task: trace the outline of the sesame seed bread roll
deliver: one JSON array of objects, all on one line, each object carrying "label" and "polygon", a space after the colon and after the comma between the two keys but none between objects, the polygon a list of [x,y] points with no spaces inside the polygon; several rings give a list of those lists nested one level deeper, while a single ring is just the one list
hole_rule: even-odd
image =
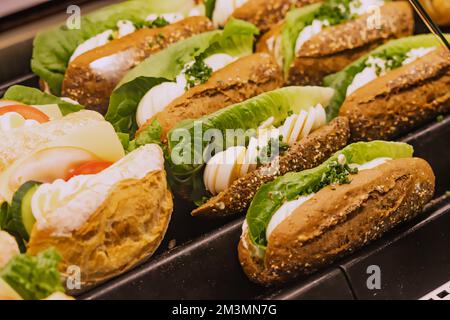
[{"label": "sesame seed bread roll", "polygon": [[393,70],[360,88],[346,98],[340,110],[339,114],[349,119],[351,131],[351,137],[352,141],[383,139],[394,139],[417,127],[441,114],[450,113],[450,54],[444,47],[432,51],[424,56],[408,64]]},{"label": "sesame seed bread roll", "polygon": [[241,58],[221,69],[213,73],[206,83],[196,86],[187,91],[150,119],[141,127],[139,131],[143,130],[157,120],[162,128],[162,140],[164,141],[171,128],[181,121],[187,119],[196,119],[219,110],[230,105],[244,101],[258,95],[281,87],[283,82],[281,70],[271,55],[263,53],[258,54],[254,54]]},{"label": "sesame seed bread roll", "polygon": [[411,219],[422,212],[424,205],[432,199],[435,183],[435,177],[429,164],[424,160],[417,158],[404,158],[388,161],[372,169],[364,170],[350,177],[350,183],[346,184],[328,186],[320,190],[311,198],[295,209],[292,214],[280,223],[272,232],[268,240],[265,256],[258,256],[249,245],[249,234],[244,232],[238,247],[239,258],[244,271],[251,280],[262,285],[270,285],[286,281],[300,275],[308,274],[363,246],[376,239],[400,223]]},{"label": "sesame seed bread roll", "polygon": [[248,207],[258,189],[264,184],[273,180],[277,177],[292,171],[300,171],[315,167],[331,156],[333,153],[342,148],[348,143],[349,137],[349,129],[348,120],[343,117],[336,118],[327,125],[320,128],[301,140],[297,142],[276,160],[268,164],[262,166],[233,182],[231,186],[217,195],[208,200],[206,203],[192,211],[192,216],[226,216],[242,212]]},{"label": "sesame seed bread roll", "polygon": [[91,50],[79,56],[69,63],[62,86],[62,94],[75,100],[89,108],[100,112],[104,114],[107,109],[110,95],[123,76],[135,66],[151,55],[162,50],[175,42],[185,39],[196,34],[212,30],[213,28],[211,21],[205,17],[196,16],[187,18],[175,23],[159,28],[144,28],[118,39],[113,40],[106,44]]}]

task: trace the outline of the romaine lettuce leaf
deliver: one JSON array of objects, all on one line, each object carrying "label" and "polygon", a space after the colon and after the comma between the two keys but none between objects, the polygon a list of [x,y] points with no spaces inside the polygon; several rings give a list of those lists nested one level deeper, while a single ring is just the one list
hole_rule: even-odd
[{"label": "romaine lettuce leaf", "polygon": [[34,45],[31,67],[34,73],[47,82],[52,92],[59,96],[61,92],[61,87],[64,76],[70,58],[76,47],[88,39],[111,28],[115,28],[118,20],[129,20],[136,23],[141,22],[151,13],[179,12],[186,13],[195,6],[195,2],[188,0],[132,0],[108,6],[83,16],[80,22],[81,29],[70,29],[64,25],[45,31],[39,33],[34,40],[33,47]]},{"label": "romaine lettuce leaf", "polygon": [[60,109],[62,114],[64,115],[84,109],[84,107],[80,105],[67,102],[51,94],[43,92],[38,89],[19,85],[16,85],[9,88],[4,95],[3,99],[8,100],[12,100],[23,103],[29,105],[36,105],[57,104]]},{"label": "romaine lettuce leaf", "polygon": [[[204,140],[202,136],[209,129],[220,130],[222,137],[226,137],[226,129],[241,129],[245,131],[249,129],[256,129],[261,123],[273,116],[275,126],[281,125],[290,112],[298,113],[302,110],[321,103],[323,106],[327,106],[333,94],[333,89],[319,87],[287,87],[267,92],[243,102],[225,108],[196,120],[184,121],[172,129],[168,134],[168,149],[170,153],[167,157],[166,162],[172,187],[176,191],[183,194],[188,193],[188,197],[195,203],[207,195],[203,183],[203,151],[207,148],[222,149],[222,144],[217,141],[210,143]],[[191,162],[186,163],[177,157],[187,151],[191,152]],[[179,139],[187,135],[190,140]]]},{"label": "romaine lettuce leaf", "polygon": [[239,57],[251,54],[253,49],[253,39],[258,30],[254,25],[240,20],[232,19],[225,27],[222,31],[217,30],[203,33],[189,38],[174,44],[156,54],[149,57],[129,72],[126,75],[117,86],[111,97],[106,119],[111,122],[118,132],[130,133],[132,137],[137,129],[135,114],[139,103],[143,96],[153,87],[163,82],[174,81],[176,77],[182,70],[185,64],[193,60],[198,56],[202,54],[207,56],[219,52],[226,53],[234,56]]},{"label": "romaine lettuce leaf", "polygon": [[[389,56],[404,54],[414,48],[439,46],[439,41],[434,35],[428,34],[426,35],[418,35],[389,41],[389,42],[377,48],[366,55],[355,61],[339,72],[328,76],[324,78],[324,84],[335,89],[335,95],[333,98],[327,111],[328,120],[331,120],[339,114],[339,110],[345,99],[348,86],[351,84],[355,75],[363,70],[368,56],[373,55],[381,54]],[[445,36],[450,40],[450,34]]]},{"label": "romaine lettuce leaf", "polygon": [[24,299],[29,300],[43,299],[56,292],[65,292],[61,282],[61,278],[57,268],[61,258],[55,249],[47,249],[36,256],[32,256],[25,254],[21,254],[14,257],[4,268],[0,270],[0,277]]},{"label": "romaine lettuce leaf", "polygon": [[307,26],[311,24],[314,19],[319,11],[323,3],[317,3],[289,11],[285,19],[281,34],[282,40],[283,71],[284,69],[285,76],[287,76],[291,65],[295,58],[296,53],[295,50],[296,41],[300,32]]},{"label": "romaine lettuce leaf", "polygon": [[360,142],[351,144],[336,153],[322,164],[314,168],[298,172],[292,172],[278,178],[271,182],[266,184],[259,189],[252,201],[247,213],[246,220],[248,225],[250,238],[255,245],[264,250],[267,244],[266,233],[267,226],[272,216],[280,207],[284,203],[295,199],[302,195],[306,195],[318,191],[317,188],[321,188],[321,182],[323,177],[327,175],[331,164],[337,160],[339,154],[345,155],[348,164],[352,163],[361,164],[380,157],[387,157],[395,159],[412,157],[413,152],[413,148],[409,145],[405,143],[378,141]]}]

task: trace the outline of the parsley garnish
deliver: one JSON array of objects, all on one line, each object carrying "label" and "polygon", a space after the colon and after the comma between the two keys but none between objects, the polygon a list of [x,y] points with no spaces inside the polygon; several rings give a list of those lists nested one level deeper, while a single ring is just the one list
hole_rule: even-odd
[{"label": "parsley garnish", "polygon": [[330,25],[335,25],[339,24],[344,21],[354,18],[350,11],[350,3],[355,1],[347,0],[329,0],[322,5],[315,16],[315,19],[322,20],[327,20]]},{"label": "parsley garnish", "polygon": [[258,165],[270,162],[277,156],[282,153],[289,149],[289,145],[283,142],[283,136],[279,135],[278,139],[273,137],[268,141],[267,145],[260,149],[257,146],[257,150],[260,151],[257,158],[257,165]]},{"label": "parsley garnish", "polygon": [[195,62],[185,70],[185,75],[187,83],[185,89],[187,90],[197,85],[205,83],[210,77],[213,71],[212,68],[207,65],[204,61],[204,56],[200,55],[195,58]]},{"label": "parsley garnish", "polygon": [[159,16],[154,20],[150,21],[142,20],[144,21],[135,22],[134,25],[137,29],[148,28],[160,28],[166,26],[170,24],[171,23],[164,18]]},{"label": "parsley garnish", "polygon": [[382,59],[386,61],[386,67],[388,70],[392,70],[402,66],[403,61],[407,58],[406,53],[400,53],[388,54],[386,50],[384,50],[379,53],[378,53],[373,56]]}]

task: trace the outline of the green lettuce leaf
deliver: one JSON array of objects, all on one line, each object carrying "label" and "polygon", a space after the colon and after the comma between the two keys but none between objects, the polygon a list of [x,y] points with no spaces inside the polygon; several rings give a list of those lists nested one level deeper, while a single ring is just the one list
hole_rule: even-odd
[{"label": "green lettuce leaf", "polygon": [[[222,137],[226,137],[226,129],[241,129],[245,131],[249,129],[255,129],[264,121],[271,117],[275,118],[272,125],[280,125],[291,112],[298,113],[302,110],[321,103],[324,107],[328,104],[334,92],[328,88],[316,87],[285,87],[271,92],[267,92],[243,102],[225,108],[196,120],[187,120],[174,127],[168,134],[168,149],[170,153],[166,160],[169,178],[173,189],[182,194],[188,193],[188,197],[195,203],[207,195],[203,182],[203,171],[204,167],[203,156],[203,150],[210,148],[217,150],[221,150],[223,146],[219,141],[203,141],[203,133],[210,129],[220,130]],[[178,155],[185,155],[185,151],[191,153],[190,161],[183,161]],[[247,136],[244,143],[248,142],[249,136]],[[190,136],[188,140],[183,139]]]},{"label": "green lettuce leaf", "polygon": [[41,32],[35,37],[33,45],[33,54],[31,64],[32,69],[39,77],[47,82],[52,92],[59,96],[61,92],[61,87],[65,72],[70,58],[77,46],[92,37],[109,29],[115,28],[118,20],[129,20],[136,23],[143,22],[148,15],[152,13],[179,12],[186,13],[195,6],[194,1],[178,0],[132,0],[108,6],[83,16],[81,19],[81,29],[70,29],[65,25]]},{"label": "green lettuce leaf", "polygon": [[213,19],[212,18],[214,12],[216,1],[217,0],[206,0],[204,1],[205,9],[205,14],[209,19]]},{"label": "green lettuce leaf", "polygon": [[[440,44],[437,38],[434,35],[429,34],[425,35],[418,35],[389,41],[389,42],[377,48],[366,55],[355,61],[339,72],[328,76],[324,78],[324,84],[335,89],[335,95],[333,98],[327,111],[328,120],[332,119],[338,115],[339,110],[345,99],[348,86],[352,83],[353,79],[357,73],[361,72],[365,67],[366,60],[369,56],[381,54],[390,57],[388,56],[402,55],[415,48],[426,47],[439,46]],[[450,40],[450,34],[445,36]]]},{"label": "green lettuce leaf", "polygon": [[130,142],[127,148],[126,147],[127,152],[130,152],[140,147],[141,146],[148,144],[161,144],[161,139],[160,141],[162,131],[160,126],[157,120],[155,120],[152,124],[148,126],[143,130],[140,133],[137,138],[131,141]]},{"label": "green lettuce leaf", "polygon": [[21,254],[14,257],[4,268],[0,270],[0,277],[25,300],[32,300],[43,299],[56,292],[65,292],[61,282],[61,278],[57,268],[61,258],[55,249],[48,249],[35,256]]},{"label": "green lettuce leaf", "polygon": [[285,19],[281,33],[282,41],[283,68],[286,77],[288,75],[289,69],[296,55],[295,48],[296,41],[300,32],[307,26],[310,25],[315,18],[323,4],[321,3],[317,3],[289,11]]},{"label": "green lettuce leaf", "polygon": [[176,43],[156,54],[149,57],[125,75],[112,94],[106,118],[115,127],[116,131],[121,132],[130,133],[132,137],[137,129],[135,114],[139,103],[143,96],[153,87],[163,82],[174,81],[177,75],[181,72],[184,65],[202,54],[206,56],[219,52],[226,53],[236,57],[239,57],[251,54],[253,49],[253,40],[254,36],[258,31],[254,25],[243,21],[234,19],[227,23],[223,31],[216,30],[199,34],[182,41]]},{"label": "green lettuce leaf", "polygon": [[13,100],[19,102],[29,105],[36,105],[57,104],[59,107],[63,115],[65,115],[82,110],[84,107],[80,105],[67,102],[51,94],[43,92],[38,89],[19,85],[16,85],[9,88],[4,95],[3,99],[9,100]]},{"label": "green lettuce leaf", "polygon": [[292,172],[278,178],[271,182],[266,184],[259,189],[252,201],[247,213],[246,220],[248,225],[250,238],[255,245],[264,250],[267,244],[266,233],[266,229],[273,214],[287,201],[296,200],[299,196],[317,192],[322,187],[321,182],[324,176],[328,175],[332,163],[336,163],[339,154],[345,155],[348,164],[362,164],[380,157],[387,157],[395,159],[412,157],[413,151],[413,147],[405,143],[378,141],[360,142],[351,144],[336,153],[321,165],[311,169],[298,172]]}]

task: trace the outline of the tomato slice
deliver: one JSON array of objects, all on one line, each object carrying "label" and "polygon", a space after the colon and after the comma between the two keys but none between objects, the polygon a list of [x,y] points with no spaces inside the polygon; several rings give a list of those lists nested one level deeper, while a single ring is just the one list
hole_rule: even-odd
[{"label": "tomato slice", "polygon": [[15,104],[16,105],[9,105],[1,107],[0,108],[0,116],[9,112],[15,112],[19,114],[27,120],[34,120],[40,123],[44,123],[50,121],[49,117],[43,112],[38,109],[31,106]]},{"label": "tomato slice", "polygon": [[69,170],[69,173],[67,179],[66,177],[66,181],[75,176],[82,175],[87,175],[96,174],[102,171],[107,168],[113,164],[112,162],[104,161],[89,161]]}]

